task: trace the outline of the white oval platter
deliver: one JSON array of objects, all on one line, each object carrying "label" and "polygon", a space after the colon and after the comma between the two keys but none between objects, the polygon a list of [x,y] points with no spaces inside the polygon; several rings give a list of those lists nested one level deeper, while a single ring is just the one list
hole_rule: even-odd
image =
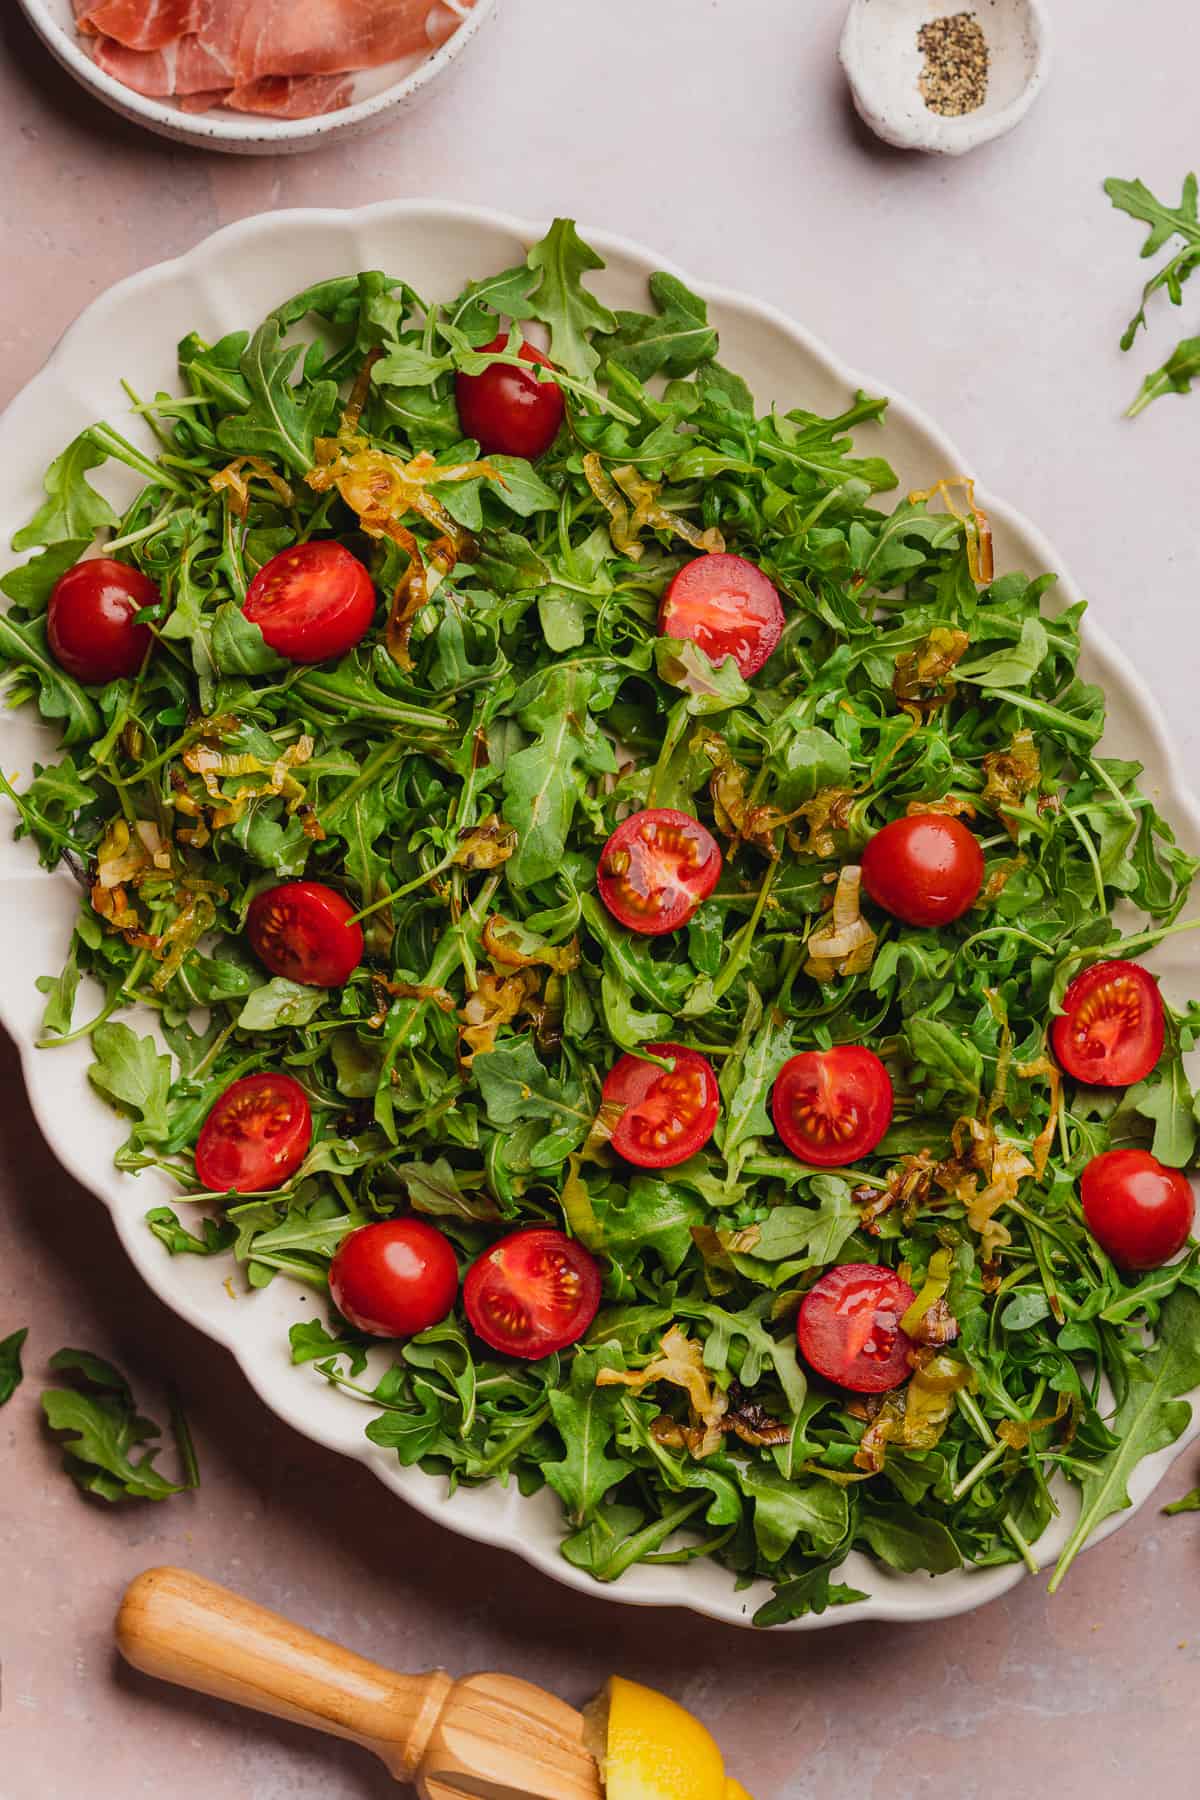
[{"label": "white oval platter", "polygon": [[[642,1606],[680,1606],[740,1626],[771,1593],[766,1582],[738,1593],[729,1574],[709,1562],[634,1568],[614,1586],[601,1588],[561,1558],[558,1501],[548,1490],[531,1499],[495,1485],[448,1494],[445,1482],[401,1466],[364,1437],[364,1408],[289,1360],[287,1328],[317,1303],[283,1278],[259,1293],[231,1295],[224,1259],[172,1258],[142,1223],[148,1208],[170,1197],[165,1181],[119,1174],[110,1160],[125,1132],[86,1082],[87,1042],[43,1052],[35,1048],[43,1002],[33,978],[60,970],[79,892],[68,874],[41,871],[30,842],[12,840],[6,825],[0,837],[0,1018],[19,1046],[30,1099],[43,1134],[66,1170],[105,1202],[128,1254],[156,1295],[231,1352],[267,1407],[309,1438],[368,1465],[395,1494],[456,1532],[520,1555],[544,1573],[583,1592]],[[431,297],[454,295],[468,279],[519,262],[545,227],[484,210],[403,200],[357,210],[278,211],[229,226],[185,255],[124,280],[90,305],[40,372],[0,418],[0,540],[4,545],[40,504],[42,471],[75,433],[107,416],[133,437],[140,433],[118,385],[123,375],[143,394],[175,387],[175,343],[192,329],[209,339],[256,323],[280,301],[319,279],[367,268],[384,268]],[[722,359],[745,376],[759,400],[836,415],[856,388],[888,390],[849,368],[782,313],[738,294],[694,282],[722,336]],[[1083,668],[1110,696],[1106,752],[1143,761],[1147,786],[1189,851],[1200,854],[1200,817],[1146,688],[1117,648],[1088,621]],[[1008,1591],[1025,1573],[1021,1565],[928,1577],[892,1575],[855,1552],[840,1577],[868,1594],[865,1602],[783,1627],[798,1631],[864,1619],[930,1621],[972,1609]],[[903,488],[927,487],[943,476],[975,472],[917,407],[894,397],[882,428],[863,428],[862,438],[900,470]],[[995,532],[997,569],[1058,570],[1062,605],[1081,597],[1044,538],[1012,508],[980,489]],[[645,308],[647,275],[669,264],[621,238],[584,229],[609,266],[594,282],[613,307]],[[54,736],[28,708],[0,716],[0,764],[10,779],[55,756]],[[1197,991],[1197,966],[1187,935],[1167,941],[1150,961],[1170,995]],[[1130,1484],[1135,1507],[1146,1500],[1180,1451],[1200,1433],[1198,1417],[1181,1440],[1139,1465]],[[1036,1548],[1042,1563],[1051,1561],[1069,1533],[1075,1503],[1068,1495],[1064,1511]],[[135,478],[112,466],[95,480],[118,504],[133,496]],[[1126,1511],[1107,1522],[1101,1537],[1132,1516]]]}]

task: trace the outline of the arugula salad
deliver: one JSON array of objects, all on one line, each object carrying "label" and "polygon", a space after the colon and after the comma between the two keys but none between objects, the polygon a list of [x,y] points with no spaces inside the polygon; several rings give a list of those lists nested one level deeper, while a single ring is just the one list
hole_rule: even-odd
[{"label": "arugula salad", "polygon": [[[893,503],[900,477],[869,445],[887,402],[859,393],[838,417],[757,408],[695,296],[671,274],[652,276],[647,312],[610,312],[588,284],[603,262],[562,219],[522,262],[437,302],[374,270],[321,281],[249,331],[179,345],[179,392],[128,396],[154,447],[102,422],[75,439],[45,474],[46,502],[15,539],[0,635],[10,705],[35,704],[60,737],[58,758],[4,791],[44,862],[79,883],[79,916],[61,970],[43,975],[45,1052],[88,1036],[94,1088],[130,1122],[118,1167],[165,1172],[176,1194],[146,1216],[166,1255],[227,1258],[244,1289],[286,1279],[318,1297],[291,1332],[292,1359],[360,1405],[371,1441],[441,1480],[554,1490],[567,1560],[606,1583],[636,1564],[717,1559],[738,1583],[769,1579],[764,1626],[863,1598],[838,1575],[852,1548],[904,1573],[1026,1562],[1071,1488],[1080,1512],[1053,1580],[1128,1495],[1131,1470],[1184,1431],[1200,1372],[1200,1287],[1189,1181],[1198,1124],[1185,1066],[1200,1008],[1168,1005],[1138,958],[1177,929],[1196,868],[1139,784],[1140,766],[1102,753],[1105,695],[1077,674],[1082,606],[1055,612],[1051,575],[993,574],[989,524],[961,479]],[[138,494],[119,516],[90,477],[107,462],[135,472]]]}]

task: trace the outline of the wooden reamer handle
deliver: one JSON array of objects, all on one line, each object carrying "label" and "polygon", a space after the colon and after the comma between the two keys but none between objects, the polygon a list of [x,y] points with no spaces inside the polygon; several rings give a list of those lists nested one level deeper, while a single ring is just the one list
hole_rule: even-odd
[{"label": "wooden reamer handle", "polygon": [[414,1780],[454,1683],[444,1670],[410,1676],[388,1670],[201,1577],[174,1567],[146,1570],[128,1588],[117,1619],[117,1644],[128,1663],[153,1676],[356,1742],[378,1756],[398,1780]]}]

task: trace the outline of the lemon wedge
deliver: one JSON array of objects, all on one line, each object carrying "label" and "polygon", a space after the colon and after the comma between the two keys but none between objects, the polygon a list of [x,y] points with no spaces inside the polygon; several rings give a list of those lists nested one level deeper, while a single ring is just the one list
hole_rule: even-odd
[{"label": "lemon wedge", "polygon": [[736,1782],[726,1780],[721,1752],[708,1730],[692,1715],[665,1695],[621,1677],[614,1677],[585,1711],[586,1743],[599,1762],[608,1800],[750,1800]]}]

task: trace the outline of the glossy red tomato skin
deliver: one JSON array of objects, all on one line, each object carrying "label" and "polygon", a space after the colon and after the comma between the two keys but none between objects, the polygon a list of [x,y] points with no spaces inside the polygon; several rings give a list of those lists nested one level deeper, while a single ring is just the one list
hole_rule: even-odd
[{"label": "glossy red tomato skin", "polygon": [[900,1321],[915,1299],[914,1290],[890,1269],[869,1264],[845,1264],[829,1269],[802,1300],[797,1320],[797,1342],[807,1363],[828,1381],[857,1393],[882,1393],[900,1386],[913,1372],[908,1356],[913,1343],[900,1328]]},{"label": "glossy red tomato skin", "polygon": [[626,1107],[613,1132],[611,1146],[625,1161],[642,1168],[669,1168],[686,1161],[710,1141],[719,1114],[720,1094],[716,1076],[709,1061],[701,1054],[672,1042],[645,1046],[653,1054],[674,1059],[675,1067],[671,1073],[635,1054],[624,1054],[604,1078],[602,1102]]},{"label": "glossy red tomato skin", "polygon": [[657,625],[661,636],[695,641],[715,666],[732,655],[743,679],[748,680],[760,671],[778,645],[785,621],[780,596],[766,575],[754,564],[733,553],[714,553],[691,560],[675,575],[663,596]]},{"label": "glossy red tomato skin", "polygon": [[162,597],[157,586],[137,569],[109,558],[88,558],[64,572],[52,588],[47,615],[47,640],[51,653],[62,668],[84,685],[102,685],[116,679],[136,675],[154,641],[149,627],[133,622],[137,611],[157,604]]},{"label": "glossy red tomato skin", "polygon": [[1096,1086],[1129,1086],[1145,1078],[1161,1059],[1165,1034],[1164,1007],[1156,981],[1139,965],[1122,959],[1092,964],[1069,984],[1063,996],[1063,1012],[1053,1019],[1050,1040],[1059,1063],[1077,1080]]},{"label": "glossy red tomato skin", "polygon": [[311,664],[341,657],[361,641],[373,622],[376,608],[376,590],[367,568],[343,546],[333,540],[319,540],[293,546],[270,559],[251,580],[242,609],[245,618],[258,625],[268,646],[294,663]]},{"label": "glossy red tomato skin", "polygon": [[1081,1180],[1081,1200],[1087,1226],[1100,1245],[1118,1266],[1135,1272],[1161,1267],[1182,1249],[1191,1232],[1196,1213],[1192,1186],[1183,1172],[1162,1164],[1146,1150],[1115,1149],[1098,1155],[1086,1165]]},{"label": "glossy red tomato skin", "polygon": [[293,1078],[283,1073],[266,1072],[242,1077],[224,1090],[212,1107],[199,1134],[195,1155],[196,1176],[209,1192],[251,1194],[283,1187],[301,1165],[311,1146],[312,1130],[311,1112],[305,1091]]},{"label": "glossy red tomato skin", "polygon": [[932,927],[949,923],[964,915],[977,899],[984,881],[984,860],[978,841],[960,820],[947,815],[919,814],[894,820],[870,838],[861,856],[862,882],[869,897],[894,916],[914,926]]},{"label": "glossy red tomato skin", "polygon": [[585,1334],[599,1309],[602,1281],[598,1264],[583,1246],[552,1227],[530,1227],[511,1233],[482,1254],[468,1271],[463,1288],[464,1307],[473,1330],[491,1349],[525,1360],[539,1360],[572,1344]]},{"label": "glossy red tomato skin", "polygon": [[827,1051],[802,1051],[784,1064],[774,1082],[771,1105],[775,1127],[794,1156],[810,1166],[826,1168],[844,1167],[871,1153],[883,1138],[891,1124],[894,1102],[892,1083],[883,1062],[864,1046],[843,1045]]},{"label": "glossy red tomato skin", "polygon": [[340,1244],[329,1269],[330,1292],[338,1311],[356,1328],[371,1335],[390,1338],[411,1337],[443,1321],[452,1310],[458,1290],[458,1264],[453,1245],[444,1234],[425,1221],[410,1218],[375,1222],[351,1232]]},{"label": "glossy red tomato skin", "polygon": [[[506,454],[536,460],[550,448],[562,424],[565,410],[562,392],[554,381],[541,381],[508,364],[492,363],[481,375],[456,375],[456,399],[463,433],[479,442],[482,454]],[[552,368],[550,359],[535,346],[523,342],[518,353],[522,361]],[[482,353],[504,351],[508,337],[503,332],[484,347]]]},{"label": "glossy red tomato skin", "polygon": [[319,882],[299,881],[279,885],[257,895],[248,908],[246,929],[254,952],[272,973],[305,985],[333,988],[344,984],[363,959],[364,941],[360,924],[350,923],[355,909],[338,893]]},{"label": "glossy red tomato skin", "polygon": [[722,869],[722,854],[712,834],[692,816],[673,809],[657,808],[634,813],[619,824],[602,851],[598,867],[598,891],[607,910],[624,926],[642,935],[664,935],[682,927],[717,885]]}]

